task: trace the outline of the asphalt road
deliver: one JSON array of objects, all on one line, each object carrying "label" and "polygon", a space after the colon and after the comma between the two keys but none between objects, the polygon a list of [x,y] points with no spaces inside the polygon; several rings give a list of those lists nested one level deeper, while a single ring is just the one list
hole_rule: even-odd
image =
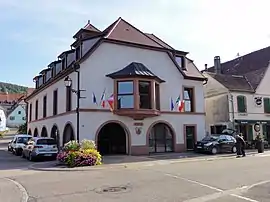
[{"label": "asphalt road", "polygon": [[127,164],[127,167],[110,167],[103,169],[96,169],[84,171],[72,171],[68,172],[50,171],[39,171],[29,170],[28,166],[32,163],[15,156],[4,150],[7,140],[0,140],[0,144],[2,148],[0,155],[0,201],[11,202],[62,202],[105,202],[124,201],[135,202],[139,201],[148,202],[201,202],[205,201],[218,202],[241,202],[248,201],[255,202],[259,201],[261,202],[270,201],[270,174],[269,170],[270,164],[270,156],[268,152],[261,155],[247,157],[238,159],[234,158],[225,158],[221,157],[216,159],[185,162],[181,160],[173,162],[164,160],[162,164],[152,161],[147,167],[145,163]]}]

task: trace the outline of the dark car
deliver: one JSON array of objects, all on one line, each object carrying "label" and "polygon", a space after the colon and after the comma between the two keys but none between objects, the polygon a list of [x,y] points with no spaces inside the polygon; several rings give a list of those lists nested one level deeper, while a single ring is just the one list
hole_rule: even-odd
[{"label": "dark car", "polygon": [[229,135],[221,134],[223,135],[211,136],[207,136],[200,141],[197,142],[195,146],[195,151],[198,152],[205,152],[213,154],[229,152],[236,153],[236,140],[233,136]]}]

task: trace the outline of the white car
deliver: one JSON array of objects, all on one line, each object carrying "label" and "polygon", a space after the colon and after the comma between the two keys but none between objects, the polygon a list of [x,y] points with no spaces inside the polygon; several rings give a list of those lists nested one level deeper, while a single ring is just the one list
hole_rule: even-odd
[{"label": "white car", "polygon": [[9,143],[8,147],[8,151],[10,151],[16,155],[21,155],[23,148],[28,141],[32,138],[32,136],[27,134],[18,134],[14,136],[13,140]]},{"label": "white car", "polygon": [[57,142],[54,140],[56,139],[45,137],[34,137],[30,139],[23,148],[22,155],[23,158],[26,158],[30,160],[31,161],[33,161],[39,158],[47,158],[56,159],[58,153]]}]

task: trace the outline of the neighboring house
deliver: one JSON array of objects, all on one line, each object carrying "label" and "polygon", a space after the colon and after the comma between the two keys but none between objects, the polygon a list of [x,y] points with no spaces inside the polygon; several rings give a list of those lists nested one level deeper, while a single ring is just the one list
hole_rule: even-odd
[{"label": "neighboring house", "polygon": [[19,126],[24,124],[25,122],[26,124],[26,114],[25,103],[24,105],[20,104],[17,104],[10,112],[7,116],[7,121],[6,125],[11,128],[19,127]]},{"label": "neighboring house", "polygon": [[[152,34],[145,34],[121,18],[102,31],[89,24],[74,35],[75,41],[71,46],[75,49],[68,50],[59,55],[59,60],[53,62],[37,76],[34,78],[36,82],[36,90],[25,99],[28,104],[28,133],[37,136],[50,136],[57,139],[60,145],[77,138],[77,122],[76,109],[77,105],[76,94],[78,79],[79,78],[80,89],[85,90],[80,92],[81,96],[85,98],[79,100],[80,107],[78,111],[80,120],[78,127],[80,140],[85,139],[91,139],[95,141],[99,150],[103,154],[132,154],[136,155],[163,152],[179,152],[192,149],[196,140],[205,136],[205,112],[204,105],[203,84],[206,79],[196,67],[192,61],[186,57],[187,52],[176,50]],[[182,110],[178,112],[178,105],[171,111],[171,104],[175,104],[178,95],[181,101],[185,100],[185,105],[180,105]]]},{"label": "neighboring house", "polygon": [[253,140],[260,129],[260,133],[264,135],[267,140],[270,141],[270,91],[269,87],[270,73],[269,65],[270,57],[270,47],[262,49],[221,64],[219,56],[215,57],[214,62],[215,66],[203,71],[204,76],[208,78],[208,82],[205,86],[206,120],[209,130],[213,133],[221,132],[225,127],[235,127],[238,131],[243,133],[244,137],[247,141]]},{"label": "neighboring house", "polygon": [[3,107],[6,114],[10,111],[12,106],[15,104],[16,104],[17,100],[21,98],[21,97],[25,95],[22,93],[12,93],[4,92],[0,92],[0,106],[2,106]]},{"label": "neighboring house", "polygon": [[0,132],[2,132],[6,130],[6,116],[4,110],[4,108],[0,106]]},{"label": "neighboring house", "polygon": [[25,93],[16,93],[0,92],[0,106],[2,106],[3,107],[6,114],[9,114],[13,109],[14,105],[15,105],[27,96],[31,94],[34,90],[33,88],[27,88],[27,92]]}]

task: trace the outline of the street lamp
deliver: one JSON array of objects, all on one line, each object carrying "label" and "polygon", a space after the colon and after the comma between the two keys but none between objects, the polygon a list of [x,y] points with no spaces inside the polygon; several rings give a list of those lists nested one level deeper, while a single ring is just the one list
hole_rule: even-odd
[{"label": "street lamp", "polygon": [[67,76],[64,81],[65,83],[66,88],[67,87],[71,87],[72,85],[72,81],[70,77],[68,76]]},{"label": "street lamp", "polygon": [[85,98],[86,97],[81,97],[80,93],[86,90],[81,90],[80,87],[80,72],[77,70],[74,71],[77,72],[77,90],[73,89],[70,87],[72,87],[72,80],[68,75],[64,80],[65,86],[68,88],[71,88],[71,90],[71,92],[76,94],[77,98],[77,105],[76,109],[77,121],[77,140],[79,143],[79,136],[80,120],[79,112],[80,106],[80,102],[79,102],[81,98]]}]

